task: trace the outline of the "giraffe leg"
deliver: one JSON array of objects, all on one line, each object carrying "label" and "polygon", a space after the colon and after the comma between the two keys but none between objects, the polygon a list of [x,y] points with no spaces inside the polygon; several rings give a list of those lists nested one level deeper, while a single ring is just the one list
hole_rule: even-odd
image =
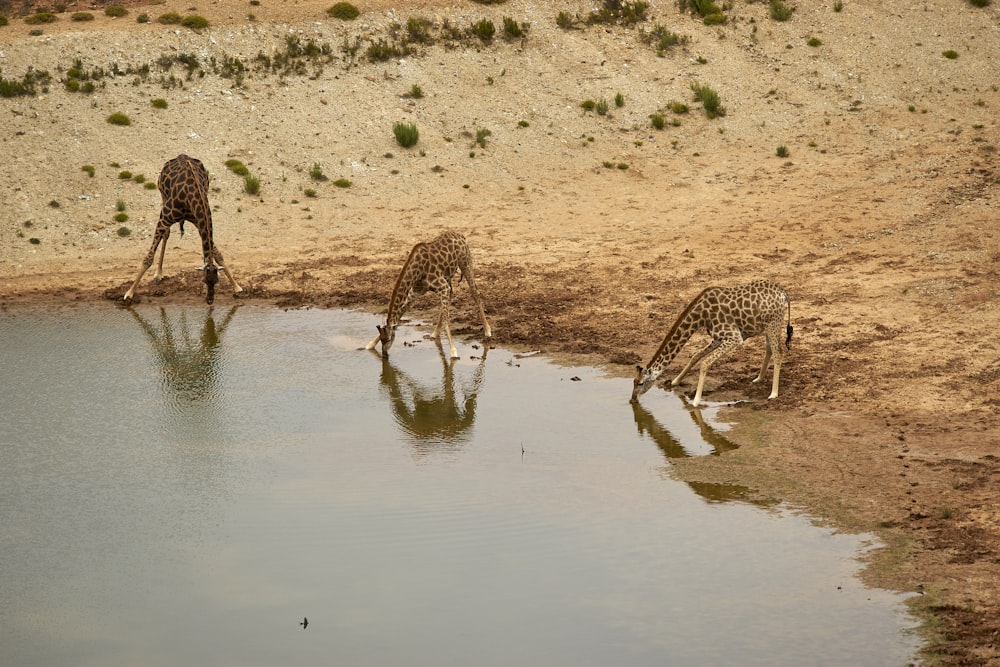
[{"label": "giraffe leg", "polygon": [[132,284],[123,297],[124,302],[132,302],[135,290],[143,276],[153,263],[157,247],[165,236],[169,231],[169,226],[158,226],[154,234],[153,243],[149,251],[143,260],[138,273]]},{"label": "giraffe leg", "polygon": [[159,284],[162,280],[163,273],[162,272],[162,267],[163,263],[168,240],[170,235],[170,227],[166,227],[161,243],[160,253],[153,279],[155,284]]},{"label": "giraffe leg", "polygon": [[708,354],[718,347],[720,340],[713,339],[711,343],[695,354],[684,368],[670,383],[672,387],[676,387],[695,365]]},{"label": "giraffe leg", "polygon": [[484,327],[484,338],[492,338],[492,331],[489,323],[486,317],[480,296],[476,287],[472,268],[471,261],[464,267],[462,267],[462,274],[469,286],[471,294],[476,305]]},{"label": "giraffe leg", "polygon": [[451,291],[450,286],[440,290],[441,300],[441,308],[438,320],[438,326],[436,326],[434,334],[435,338],[439,338],[439,329],[442,325],[448,341],[451,359],[460,358],[453,341],[450,329],[450,309]]},{"label": "giraffe leg", "polygon": [[761,369],[757,377],[751,381],[754,383],[758,383],[763,379],[772,356],[772,348],[770,335],[769,332],[766,336],[766,346]]},{"label": "giraffe leg", "polygon": [[700,403],[702,396],[704,384],[709,367],[720,358],[724,356],[737,347],[743,342],[738,333],[736,338],[727,337],[721,340],[716,348],[710,353],[706,355],[700,369],[698,383],[695,395],[691,405],[697,407]]},{"label": "giraffe leg", "polygon": [[237,283],[226,266],[225,265],[225,260],[213,242],[212,247],[212,253],[219,267],[224,273],[233,286],[234,294],[238,294],[243,292],[243,288]]},{"label": "giraffe leg", "polygon": [[785,352],[785,348],[781,343],[781,324],[780,322],[772,329],[767,332],[769,348],[773,353],[773,359],[774,367],[772,383],[772,389],[768,399],[772,399],[778,397],[780,369]]}]

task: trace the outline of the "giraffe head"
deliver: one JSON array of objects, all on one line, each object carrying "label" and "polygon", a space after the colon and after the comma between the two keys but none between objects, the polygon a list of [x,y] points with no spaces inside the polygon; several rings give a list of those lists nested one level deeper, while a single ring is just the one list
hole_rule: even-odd
[{"label": "giraffe head", "polygon": [[204,271],[204,281],[207,287],[206,302],[210,305],[214,302],[215,286],[219,281],[218,272],[221,267],[214,265],[216,264],[208,263],[200,270]]},{"label": "giraffe head", "polygon": [[394,340],[396,331],[396,326],[393,326],[387,323],[385,327],[376,324],[379,334],[379,338],[382,348],[382,354],[383,358],[388,358],[388,352]]},{"label": "giraffe head", "polygon": [[632,403],[637,403],[640,396],[650,389],[654,385],[658,375],[654,373],[651,368],[647,368],[637,365],[636,367],[637,371],[636,376],[633,382],[633,389],[630,401]]}]

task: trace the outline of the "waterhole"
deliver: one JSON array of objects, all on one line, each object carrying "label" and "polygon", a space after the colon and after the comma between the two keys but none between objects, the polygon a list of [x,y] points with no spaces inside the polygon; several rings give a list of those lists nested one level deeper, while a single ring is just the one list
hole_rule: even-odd
[{"label": "waterhole", "polygon": [[468,341],[456,341],[462,358],[452,362],[414,326],[402,326],[389,360],[361,349],[375,334],[376,317],[354,312],[233,307],[138,306],[132,309],[86,308],[0,313],[0,359],[4,396],[0,413],[0,665],[351,665],[355,666],[526,665],[903,665],[918,647],[899,595],[864,588],[855,576],[869,538],[834,533],[783,507],[751,504],[741,488],[684,484],[669,477],[671,457],[711,455],[731,447],[709,408],[693,412],[667,391],[651,390],[638,407],[629,404],[631,380]]}]

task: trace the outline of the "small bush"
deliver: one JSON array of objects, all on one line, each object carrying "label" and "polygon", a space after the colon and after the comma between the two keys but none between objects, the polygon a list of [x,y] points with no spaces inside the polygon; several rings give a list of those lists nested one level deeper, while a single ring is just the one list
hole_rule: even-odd
[{"label": "small bush", "polygon": [[92,179],[95,175],[95,166],[87,164],[82,166],[81,170],[87,173]]},{"label": "small bush", "polygon": [[840,0],[836,0],[833,5],[833,11],[837,13],[841,12],[843,8],[843,4]]},{"label": "small bush", "polygon": [[401,147],[408,148],[416,144],[419,138],[419,133],[417,128],[414,124],[398,122],[393,125],[393,132],[397,142]]},{"label": "small bush", "polygon": [[784,4],[783,0],[770,0],[769,5],[769,13],[771,18],[776,21],[783,22],[789,20],[794,12],[794,8],[791,8]]},{"label": "small bush", "polygon": [[323,172],[321,167],[318,163],[314,163],[310,170],[310,176],[313,180],[320,181],[325,181],[329,179]]},{"label": "small bush", "polygon": [[991,4],[991,0],[969,0],[970,4],[977,8],[981,8],[989,6]]},{"label": "small bush", "polygon": [[596,113],[602,116],[607,115],[609,108],[609,104],[605,99],[601,99],[596,102],[594,109]]},{"label": "small bush", "polygon": [[183,18],[180,23],[182,26],[194,30],[204,29],[209,27],[209,21],[205,18],[196,14],[191,14]]},{"label": "small bush", "polygon": [[156,189],[157,187],[157,183],[153,181],[148,181],[143,184],[144,188],[149,190]]},{"label": "small bush", "polygon": [[91,21],[95,18],[92,13],[88,12],[80,11],[82,12],[74,12],[70,17],[72,21],[81,22]]},{"label": "small bush", "polygon": [[347,188],[351,186],[351,180],[340,178],[332,182],[334,186],[341,188]]},{"label": "small bush", "polygon": [[146,13],[140,13],[136,18],[136,22],[142,24],[148,23],[150,19],[149,15]]},{"label": "small bush", "polygon": [[244,178],[244,188],[245,192],[251,195],[258,195],[260,191],[260,179],[254,175],[247,174]]},{"label": "small bush", "polygon": [[327,9],[327,13],[330,17],[348,21],[356,19],[360,14],[360,13],[356,6],[348,2],[338,2]]},{"label": "small bush", "polygon": [[662,114],[657,112],[650,115],[651,124],[655,129],[660,130],[664,129],[665,123],[665,119]]},{"label": "small bush", "polygon": [[0,27],[9,25],[9,20],[5,15],[1,14],[0,15]]},{"label": "small bush", "polygon": [[240,176],[247,176],[249,172],[246,166],[238,159],[227,159],[224,164],[227,168],[234,173]]},{"label": "small bush", "polygon": [[510,40],[521,39],[525,37],[528,27],[528,23],[523,23],[519,24],[514,18],[504,16],[502,20],[503,24],[503,35],[506,40]]},{"label": "small bush", "polygon": [[688,105],[682,102],[676,101],[672,101],[669,106],[671,111],[675,114],[679,115],[688,113],[689,109]]},{"label": "small bush", "polygon": [[566,30],[574,28],[577,19],[572,15],[565,11],[561,11],[557,14],[556,21],[557,27]]},{"label": "small bush", "polygon": [[116,202],[116,211],[121,212],[125,211],[126,209],[126,203],[123,199],[118,199]]},{"label": "small bush", "polygon": [[580,107],[586,111],[591,111],[595,109],[596,104],[592,99],[587,99],[580,103]]},{"label": "small bush", "polygon": [[517,125],[522,128],[526,128],[530,126],[530,123],[527,121],[522,119],[518,121]]},{"label": "small bush", "polygon": [[812,37],[807,40],[807,45],[811,47],[818,47],[822,45],[822,41],[818,38]]},{"label": "small bush", "polygon": [[116,18],[125,16],[128,14],[128,10],[124,7],[120,5],[108,5],[104,10],[105,15],[111,17]]},{"label": "small bush", "polygon": [[482,128],[477,130],[475,139],[477,144],[482,148],[486,148],[486,138],[493,133],[488,129]]},{"label": "small bush", "polygon": [[695,99],[702,102],[705,111],[708,118],[712,118],[724,116],[726,112],[720,101],[718,93],[712,88],[693,82],[691,88],[695,95]]},{"label": "small bush", "polygon": [[620,92],[615,95],[614,101],[617,108],[622,108],[625,103],[624,96]]},{"label": "small bush", "polygon": [[145,183],[146,179],[145,175],[140,173],[141,174],[135,174],[132,179],[134,183],[141,184]]},{"label": "small bush", "polygon": [[164,109],[168,108],[168,103],[165,99],[161,98],[156,98],[151,101],[151,105],[155,108],[160,109]]},{"label": "small bush", "polygon": [[181,23],[182,17],[178,13],[174,12],[169,12],[162,14],[157,18],[157,22],[166,25],[176,25]]},{"label": "small bush", "polygon": [[123,212],[119,212],[114,216],[114,220],[119,223],[122,223],[128,220],[129,217],[127,213]]},{"label": "small bush", "polygon": [[960,56],[957,51],[948,49],[942,52],[943,56],[948,59],[956,59]]},{"label": "small bush", "polygon": [[422,88],[417,84],[413,84],[409,92],[409,96],[412,98],[417,99],[423,98],[424,94]]},{"label": "small bush", "polygon": [[781,145],[776,148],[776,155],[781,158],[786,158],[789,156],[789,152],[786,146]]},{"label": "small bush", "polygon": [[491,42],[496,32],[495,26],[491,20],[487,19],[483,19],[474,23],[473,24],[471,29],[473,34],[485,43]]},{"label": "small bush", "polygon": [[117,233],[118,236],[124,238],[130,236],[131,230],[127,227],[123,226],[118,228]]},{"label": "small bush", "polygon": [[57,16],[50,12],[46,12],[42,11],[28,16],[23,20],[30,25],[37,25],[55,22],[57,20]]},{"label": "small bush", "polygon": [[127,170],[123,170],[119,172],[118,177],[121,180],[130,180],[132,177],[132,172]]},{"label": "small bush", "polygon": [[131,123],[130,118],[125,114],[120,112],[116,112],[109,115],[106,119],[108,123],[119,126],[129,126]]},{"label": "small bush", "polygon": [[306,188],[305,190],[304,188],[303,194],[307,197],[313,198],[316,197],[317,193],[315,189],[310,188]]},{"label": "small bush", "polygon": [[38,245],[41,243],[40,239],[39,239],[35,237],[31,237],[28,242],[34,245]]}]

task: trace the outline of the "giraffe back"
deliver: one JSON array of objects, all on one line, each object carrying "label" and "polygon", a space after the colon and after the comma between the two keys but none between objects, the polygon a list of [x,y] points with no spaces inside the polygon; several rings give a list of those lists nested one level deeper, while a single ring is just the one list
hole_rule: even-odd
[{"label": "giraffe back", "polygon": [[170,222],[180,222],[183,231],[183,220],[194,221],[200,230],[206,225],[210,231],[211,211],[208,200],[209,178],[206,170],[200,160],[181,154],[165,163],[158,179],[157,185],[163,200],[161,215]]},{"label": "giraffe back", "polygon": [[762,334],[768,325],[783,320],[788,301],[785,291],[770,281],[759,280],[737,287],[711,287],[704,290],[688,307],[692,317],[696,318],[697,325],[704,326],[710,335],[714,336],[723,327],[736,327],[744,340]]}]

